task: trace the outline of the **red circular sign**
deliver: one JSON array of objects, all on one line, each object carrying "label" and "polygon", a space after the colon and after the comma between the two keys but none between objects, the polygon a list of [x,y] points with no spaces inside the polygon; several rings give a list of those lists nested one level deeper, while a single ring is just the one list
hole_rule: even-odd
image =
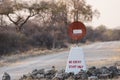
[{"label": "red circular sign", "polygon": [[69,29],[69,36],[74,40],[79,40],[83,38],[86,34],[86,28],[84,24],[81,22],[78,21],[71,23],[68,29]]}]

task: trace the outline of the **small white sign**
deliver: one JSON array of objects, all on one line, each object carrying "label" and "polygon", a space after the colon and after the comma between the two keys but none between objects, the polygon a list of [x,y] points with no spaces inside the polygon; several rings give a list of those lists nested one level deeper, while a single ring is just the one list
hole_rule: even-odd
[{"label": "small white sign", "polygon": [[69,73],[70,72],[74,72],[74,74],[80,73],[78,72],[81,70],[86,70],[86,66],[84,54],[82,48],[78,47],[72,47],[69,54],[67,63],[65,72]]},{"label": "small white sign", "polygon": [[74,29],[73,32],[73,34],[82,34],[82,30],[80,29]]}]

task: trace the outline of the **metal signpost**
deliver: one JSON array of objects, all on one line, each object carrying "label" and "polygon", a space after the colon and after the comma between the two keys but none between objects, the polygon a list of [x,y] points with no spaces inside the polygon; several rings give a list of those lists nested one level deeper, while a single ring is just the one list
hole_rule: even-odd
[{"label": "metal signpost", "polygon": [[[70,72],[74,72],[76,74],[81,70],[86,70],[86,66],[85,59],[84,55],[83,50],[81,47],[75,46],[77,47],[72,47],[70,50],[70,51],[67,62],[66,69],[65,71],[68,73]],[[86,27],[85,26],[82,22],[77,21],[73,22],[71,25],[70,23],[69,30],[69,35],[71,38],[72,39],[77,41],[78,40],[82,39],[86,34]]]}]

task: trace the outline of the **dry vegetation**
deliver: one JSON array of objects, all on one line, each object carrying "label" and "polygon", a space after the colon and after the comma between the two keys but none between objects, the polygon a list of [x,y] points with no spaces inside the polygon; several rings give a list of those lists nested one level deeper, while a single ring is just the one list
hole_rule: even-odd
[{"label": "dry vegetation", "polygon": [[[93,10],[91,6],[92,5],[86,4],[87,3],[83,0],[77,1],[78,0],[73,0],[69,2],[65,3],[64,3],[61,1],[57,3],[49,2],[42,1],[38,3],[37,2],[29,4],[29,2],[19,3],[21,2],[13,1],[8,1],[4,0],[6,1],[1,2],[0,7],[0,55],[7,55],[14,54],[18,54],[22,52],[30,50],[34,48],[47,49],[61,48],[65,48],[69,47],[66,45],[69,44],[76,42],[68,37],[68,26],[71,22],[72,21],[68,18],[68,14],[74,21],[79,20],[84,22],[85,21],[91,21],[94,15],[99,15],[99,13],[97,10]],[[89,42],[102,41],[107,41],[120,40],[119,34],[120,36],[120,30],[114,29],[108,29],[103,25],[101,25],[94,29],[91,27],[87,27],[87,34],[85,38],[77,42],[87,43]],[[69,11],[70,6],[67,5],[71,5],[73,8],[73,9]],[[9,21],[12,24],[8,24]]]},{"label": "dry vegetation", "polygon": [[[75,41],[70,39],[68,36],[68,25],[72,22],[68,19],[68,15],[72,16],[74,20],[91,21],[93,17],[95,12],[92,8],[91,5],[87,5],[84,0],[80,0],[84,2],[78,2],[77,4],[75,0],[72,0],[69,5],[71,5],[75,8],[69,12],[68,11],[68,6],[62,2],[55,3],[51,3],[45,2],[43,1],[38,4],[36,3],[29,5],[28,4],[30,3],[26,3],[8,2],[3,2],[0,6],[0,66],[8,65],[19,60],[23,60],[28,57],[42,55],[50,54],[55,52],[64,51],[68,48],[70,44],[75,43]],[[87,26],[87,34],[85,38],[77,42],[86,43],[87,43],[99,41],[115,41],[120,40],[120,29],[107,29],[105,25],[101,25],[94,29],[93,30],[92,26]],[[95,65],[99,67],[100,66],[105,65],[109,66],[110,65],[117,61],[120,61],[120,57],[118,56],[106,60],[102,60],[98,62],[87,62],[88,65],[91,66]],[[21,11],[23,12],[27,12],[26,15],[20,13]],[[120,52],[120,49],[119,48],[116,50]],[[8,24],[8,19],[11,24]],[[112,79],[115,80],[120,80],[118,79]],[[78,4],[82,4],[82,6],[80,5]],[[15,18],[12,17],[15,16]],[[78,12],[77,14],[75,13]],[[69,14],[72,13],[71,15]]]},{"label": "dry vegetation", "polygon": [[107,66],[116,65],[114,64],[118,61],[120,61],[120,55],[119,57],[117,56],[113,57],[115,58],[106,59],[98,61],[88,61],[86,64],[89,66],[87,67],[94,66],[99,67],[103,66]]},{"label": "dry vegetation", "polygon": [[28,51],[22,52],[22,53],[9,56],[2,56],[0,60],[0,67],[9,65],[14,64],[20,63],[19,62],[19,61],[27,59],[27,58],[39,56],[53,54],[58,53],[63,51],[67,51],[69,49],[64,48],[63,50],[63,48],[59,49],[49,50],[48,49],[42,50],[38,48],[34,49],[32,49]]},{"label": "dry vegetation", "polygon": [[[46,29],[46,28],[48,29],[51,27],[44,27],[44,28],[41,26],[36,25],[38,24],[34,24],[27,22],[29,23],[24,26],[25,28],[23,33],[18,33],[13,29],[9,27],[1,27],[0,38],[0,55],[1,55],[18,54],[22,52],[30,50],[36,48],[40,48],[38,49],[44,50],[46,49],[51,50],[53,48],[54,38],[55,40],[55,48],[59,48],[58,49],[62,48],[66,48],[69,46],[67,45],[75,42],[71,40],[67,35],[67,28],[66,26],[62,27],[61,28],[65,28],[63,29],[61,31],[60,27],[59,26],[57,30],[56,29],[56,34],[59,31],[59,32],[60,33],[55,35],[58,37],[54,37],[50,34],[52,34],[52,32],[40,31]],[[92,27],[87,27],[87,34],[85,38],[81,41],[79,41],[83,43],[87,42],[86,43],[98,41],[107,41],[120,40],[119,38],[120,30],[116,30],[106,29],[105,27],[101,26],[95,29],[90,28]],[[62,31],[65,29],[65,33],[64,31]],[[1,29],[6,28],[3,30]],[[117,49],[118,51],[120,50],[118,49]],[[115,35],[114,33],[115,31]],[[101,29],[98,29],[99,28]]]}]

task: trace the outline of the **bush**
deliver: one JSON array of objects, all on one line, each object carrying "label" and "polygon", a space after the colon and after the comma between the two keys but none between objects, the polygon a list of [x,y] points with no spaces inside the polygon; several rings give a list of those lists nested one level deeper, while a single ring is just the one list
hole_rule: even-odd
[{"label": "bush", "polygon": [[45,48],[50,49],[52,48],[53,38],[49,33],[44,33],[36,32],[36,33],[29,37],[28,41],[28,45],[29,44],[32,46],[37,47],[41,47]]},{"label": "bush", "polygon": [[10,31],[6,31],[4,32],[0,32],[0,53],[1,55],[5,55],[9,53],[14,52],[18,50],[19,50],[25,46],[25,40],[26,42],[25,36],[22,35],[18,33]]}]

